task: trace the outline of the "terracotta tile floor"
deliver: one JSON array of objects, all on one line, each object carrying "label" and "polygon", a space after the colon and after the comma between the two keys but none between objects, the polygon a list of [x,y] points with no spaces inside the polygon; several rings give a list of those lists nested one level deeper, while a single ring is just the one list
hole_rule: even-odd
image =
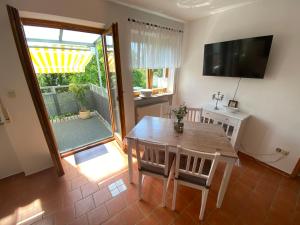
[{"label": "terracotta tile floor", "polygon": [[229,225],[293,225],[300,224],[300,180],[290,180],[246,158],[241,158],[241,166],[234,168],[227,193],[220,209],[215,208],[218,188],[220,184],[224,168],[224,164],[219,164],[209,195],[204,221],[200,223],[198,218],[201,196],[199,191],[183,187],[179,187],[176,212],[170,210],[171,202],[172,184],[168,192],[167,208],[160,207],[162,192],[162,181],[146,177],[143,192],[143,201],[137,201],[137,171],[135,165],[134,184],[128,184],[126,155],[122,154],[116,147],[114,143],[105,144],[108,153],[76,166],[73,157],[64,158],[63,163],[66,172],[65,176],[58,178],[53,169],[48,169],[37,174],[26,177],[19,175],[0,181],[0,225],[14,224],[23,225],[27,224],[60,225],[83,225],[106,224],[126,225],[137,224],[141,225],[164,224],[186,224]]}]

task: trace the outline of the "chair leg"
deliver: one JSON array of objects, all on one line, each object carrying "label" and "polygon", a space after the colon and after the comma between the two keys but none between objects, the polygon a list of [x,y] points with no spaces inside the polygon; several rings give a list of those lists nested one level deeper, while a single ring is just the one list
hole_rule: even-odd
[{"label": "chair leg", "polygon": [[166,207],[166,202],[167,188],[167,179],[163,179],[163,196],[162,203],[162,207]]},{"label": "chair leg", "polygon": [[203,220],[205,211],[206,204],[207,200],[208,194],[209,191],[206,189],[201,191],[203,192],[202,193],[201,206],[199,218],[201,220]]},{"label": "chair leg", "polygon": [[174,172],[175,168],[175,160],[174,160],[171,167],[168,178],[167,188],[168,190],[169,184],[172,178],[174,178],[174,174],[175,170]]},{"label": "chair leg", "polygon": [[138,190],[139,200],[143,199],[142,198],[142,187],[143,175],[140,171],[139,174]]},{"label": "chair leg", "polygon": [[176,180],[174,180],[173,194],[172,205],[172,209],[174,212],[176,205],[176,199],[177,193],[178,181]]}]

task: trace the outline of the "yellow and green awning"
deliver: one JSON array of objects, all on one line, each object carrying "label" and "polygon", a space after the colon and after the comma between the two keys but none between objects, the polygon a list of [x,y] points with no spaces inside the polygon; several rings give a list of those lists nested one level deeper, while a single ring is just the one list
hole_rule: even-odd
[{"label": "yellow and green awning", "polygon": [[37,74],[50,73],[77,73],[84,72],[86,66],[90,61],[94,53],[90,49],[86,48],[79,49],[65,48],[40,47],[39,47],[29,47],[30,53],[35,71]]}]

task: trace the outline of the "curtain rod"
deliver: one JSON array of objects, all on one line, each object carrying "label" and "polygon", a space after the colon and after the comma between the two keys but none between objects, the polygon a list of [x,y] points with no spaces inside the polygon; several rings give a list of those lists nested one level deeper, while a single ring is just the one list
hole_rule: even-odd
[{"label": "curtain rod", "polygon": [[159,25],[146,22],[135,20],[137,19],[128,18],[128,21],[131,22],[137,23],[150,26],[156,27],[158,28],[167,30],[176,32],[183,33],[183,30],[176,29],[172,28]]}]

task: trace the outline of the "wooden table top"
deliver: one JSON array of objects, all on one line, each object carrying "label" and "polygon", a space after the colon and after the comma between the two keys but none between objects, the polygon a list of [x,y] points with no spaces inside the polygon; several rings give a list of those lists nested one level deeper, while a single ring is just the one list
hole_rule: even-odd
[{"label": "wooden table top", "polygon": [[159,117],[144,116],[139,122],[126,136],[127,139],[134,139],[136,138],[165,144],[176,147],[178,145],[187,148],[204,152],[215,153],[217,150],[223,156],[232,157],[237,158],[238,157],[230,142],[226,136],[223,128],[219,125],[189,122],[184,122],[184,130],[182,134],[176,133],[173,127],[173,120]]}]

